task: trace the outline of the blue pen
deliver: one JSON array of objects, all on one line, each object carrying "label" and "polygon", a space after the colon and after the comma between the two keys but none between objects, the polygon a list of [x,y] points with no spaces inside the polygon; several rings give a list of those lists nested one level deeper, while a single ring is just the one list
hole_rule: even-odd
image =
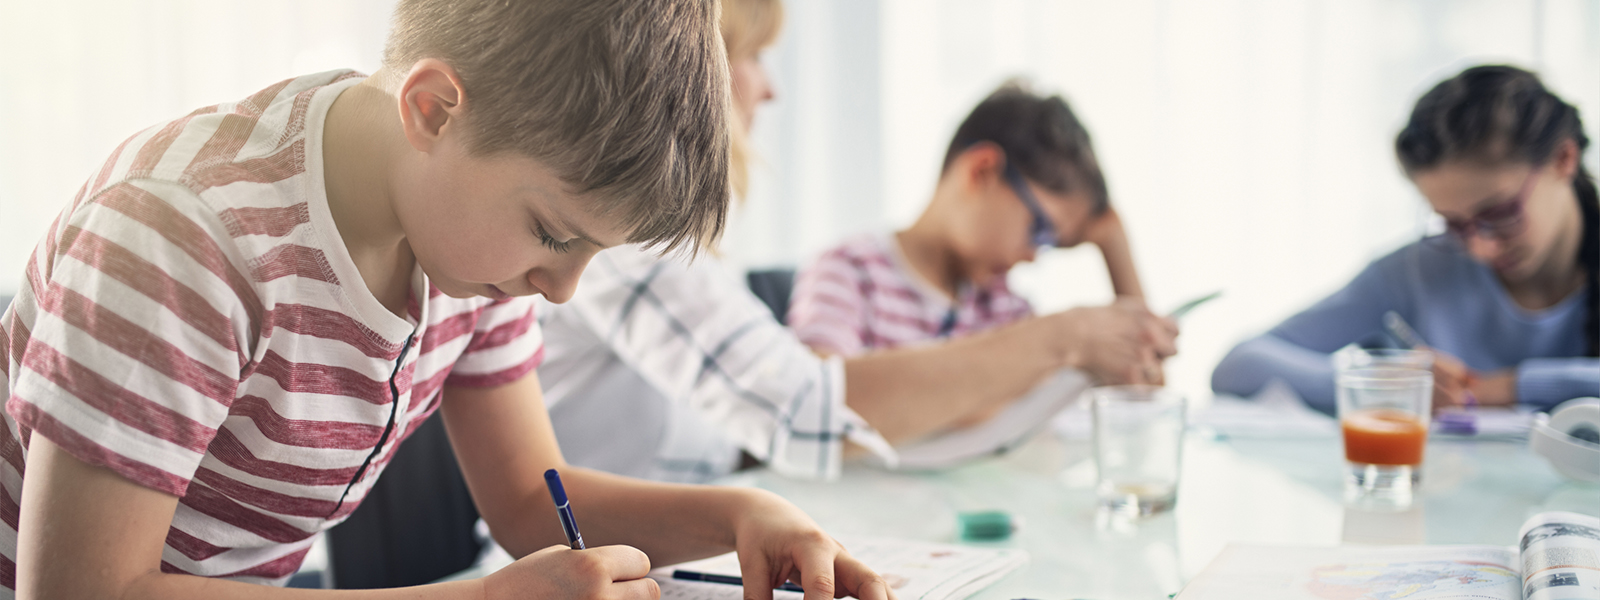
[{"label": "blue pen", "polygon": [[573,550],[584,550],[585,546],[570,508],[570,503],[556,469],[548,469],[545,474],[548,489],[557,509],[559,519],[570,546]]},{"label": "blue pen", "polygon": [[[682,570],[674,570],[673,578],[680,580],[737,585],[744,585],[741,577]],[[803,588],[790,582],[786,582],[774,589],[804,593]]]}]

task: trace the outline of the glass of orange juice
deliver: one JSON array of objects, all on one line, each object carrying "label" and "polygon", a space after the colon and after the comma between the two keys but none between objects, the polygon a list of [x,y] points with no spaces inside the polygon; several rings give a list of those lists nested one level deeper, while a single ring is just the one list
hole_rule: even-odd
[{"label": "glass of orange juice", "polygon": [[1354,350],[1345,356],[1337,376],[1337,407],[1348,468],[1345,487],[1347,500],[1360,502],[1369,500],[1401,506],[1410,505],[1413,492],[1420,484],[1420,474],[1430,421],[1433,380],[1430,354],[1421,351],[1401,350],[1370,351]]}]

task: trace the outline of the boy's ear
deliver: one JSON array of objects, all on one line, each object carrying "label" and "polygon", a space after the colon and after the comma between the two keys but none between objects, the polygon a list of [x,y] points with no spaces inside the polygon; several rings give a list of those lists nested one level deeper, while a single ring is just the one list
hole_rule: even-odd
[{"label": "boy's ear", "polygon": [[1577,172],[1580,156],[1580,152],[1576,142],[1569,138],[1559,143],[1552,155],[1552,162],[1559,177],[1570,180]]},{"label": "boy's ear", "polygon": [[953,166],[956,170],[963,186],[975,192],[984,190],[1002,179],[1006,158],[1002,148],[997,144],[987,141],[980,141],[971,145],[959,155]]},{"label": "boy's ear", "polygon": [[398,91],[400,116],[405,135],[412,147],[421,152],[430,152],[439,140],[460,119],[464,98],[464,92],[459,76],[451,66],[437,59],[427,58],[418,61],[407,74]]}]

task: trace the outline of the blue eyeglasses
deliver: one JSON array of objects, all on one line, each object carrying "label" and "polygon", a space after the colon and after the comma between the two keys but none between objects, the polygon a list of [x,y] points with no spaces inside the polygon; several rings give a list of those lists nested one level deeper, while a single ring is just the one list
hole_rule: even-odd
[{"label": "blue eyeglasses", "polygon": [[1020,198],[1031,214],[1033,219],[1029,233],[1032,244],[1037,247],[1056,247],[1060,245],[1058,233],[1054,225],[1045,213],[1021,174],[1009,160],[1004,167],[1004,176],[1016,195]]}]

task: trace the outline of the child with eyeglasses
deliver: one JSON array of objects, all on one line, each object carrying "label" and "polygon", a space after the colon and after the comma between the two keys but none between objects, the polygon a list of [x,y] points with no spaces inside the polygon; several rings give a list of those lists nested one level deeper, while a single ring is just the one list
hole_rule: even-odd
[{"label": "child with eyeglasses", "polygon": [[1334,371],[1328,353],[1382,331],[1384,315],[1392,310],[1413,326],[1435,356],[1434,407],[1525,404],[1543,409],[1570,398],[1600,394],[1600,332],[1597,266],[1600,262],[1600,215],[1594,179],[1580,160],[1589,143],[1576,109],[1547,90],[1533,73],[1509,66],[1478,66],[1438,84],[1418,101],[1394,147],[1406,174],[1446,224],[1446,232],[1412,244],[1374,262],[1343,289],[1267,332],[1234,348],[1213,373],[1213,388],[1220,393],[1251,395],[1275,378],[1284,380],[1312,405],[1331,413],[1335,397]]},{"label": "child with eyeglasses", "polygon": [[[821,354],[850,356],[980,334],[1008,326],[1028,327],[1030,318],[1075,320],[1070,330],[1084,360],[1077,364],[1102,383],[1162,383],[1161,361],[1174,352],[1176,324],[1147,310],[1123,225],[1109,202],[1107,188],[1086,129],[1060,96],[1041,97],[1015,81],[1006,83],[981,102],[959,126],[947,150],[940,178],[926,210],[908,229],[891,233],[863,235],[825,252],[798,275],[787,323],[804,342]],[[1082,308],[1036,318],[1029,303],[1007,287],[1006,275],[1016,264],[1032,260],[1041,247],[1065,248],[1091,242],[1102,252],[1117,300],[1109,307]]]}]

